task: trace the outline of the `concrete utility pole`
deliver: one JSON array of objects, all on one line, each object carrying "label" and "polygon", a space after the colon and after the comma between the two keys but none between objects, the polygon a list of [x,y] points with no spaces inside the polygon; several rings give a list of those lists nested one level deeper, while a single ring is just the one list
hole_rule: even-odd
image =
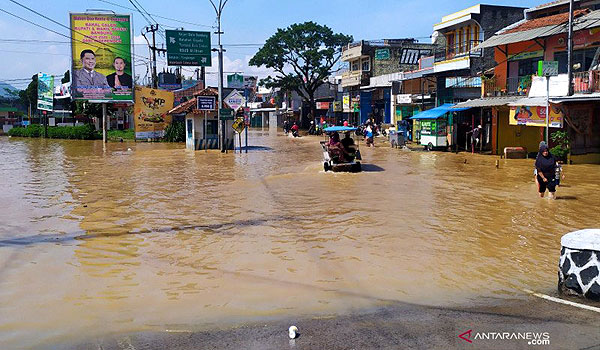
[{"label": "concrete utility pole", "polygon": [[[158,86],[158,79],[156,65],[157,67],[156,52],[161,52],[166,53],[166,49],[156,47],[155,34],[159,28],[159,24],[155,24],[145,28],[146,33],[142,32],[142,34],[148,43],[149,48],[152,52],[152,87],[156,89]],[[152,33],[152,46],[148,41],[145,35],[147,33]]]},{"label": "concrete utility pole", "polygon": [[568,33],[568,72],[567,70],[568,78],[568,96],[573,96],[573,74],[572,70],[573,66],[573,24],[574,0],[570,0],[569,12]]},{"label": "concrete utility pole", "polygon": [[217,32],[214,33],[218,35],[218,62],[219,66],[218,68],[219,72],[218,83],[218,133],[221,152],[226,152],[225,137],[225,123],[221,119],[222,97],[223,81],[223,54],[224,50],[221,41],[221,36],[223,33],[221,30],[221,17],[223,9],[228,1],[219,0],[218,7],[213,0],[209,0],[214,9],[216,13],[217,18],[218,26]]}]

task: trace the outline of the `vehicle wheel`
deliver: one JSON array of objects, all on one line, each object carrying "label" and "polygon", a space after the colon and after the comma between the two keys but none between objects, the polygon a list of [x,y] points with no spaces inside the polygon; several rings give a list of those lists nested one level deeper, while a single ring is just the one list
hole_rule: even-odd
[{"label": "vehicle wheel", "polygon": [[433,151],[434,147],[432,143],[430,143],[432,142],[428,143],[427,148],[428,151]]},{"label": "vehicle wheel", "polygon": [[331,171],[332,167],[327,163],[329,162],[325,162],[323,163],[324,169],[325,172]]},{"label": "vehicle wheel", "polygon": [[358,162],[354,164],[353,163],[351,171],[355,173],[357,172],[361,172],[362,168],[361,170],[361,163]]}]

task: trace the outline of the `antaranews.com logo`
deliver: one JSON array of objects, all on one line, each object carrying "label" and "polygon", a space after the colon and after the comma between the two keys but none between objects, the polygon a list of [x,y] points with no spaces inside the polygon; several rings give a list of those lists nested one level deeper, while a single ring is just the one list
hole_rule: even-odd
[{"label": "antaranews.com logo", "polygon": [[473,330],[469,330],[457,336],[461,339],[469,343],[473,343],[478,340],[508,341],[521,340],[525,342],[526,341],[528,345],[550,345],[550,336],[548,332],[473,332]]}]

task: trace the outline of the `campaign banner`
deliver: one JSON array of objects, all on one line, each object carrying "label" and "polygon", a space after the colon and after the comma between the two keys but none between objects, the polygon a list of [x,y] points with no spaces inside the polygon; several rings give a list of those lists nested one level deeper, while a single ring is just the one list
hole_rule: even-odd
[{"label": "campaign banner", "polygon": [[248,88],[249,89],[255,89],[258,81],[258,77],[254,76],[243,75],[237,74],[232,74],[227,76],[227,87],[229,88],[244,89]]},{"label": "campaign banner", "polygon": [[51,111],[53,110],[54,84],[54,76],[44,73],[38,73],[37,108],[38,110]]},{"label": "campaign banner", "polygon": [[144,87],[136,86],[135,91],[134,118],[136,139],[154,139],[163,137],[165,129],[172,121],[172,117],[166,113],[173,108],[174,102],[174,95],[172,92]]},{"label": "campaign banner", "polygon": [[126,101],[133,101],[134,94],[133,77],[131,26],[131,19],[129,15],[73,13],[70,16],[72,60],[72,80],[71,93],[74,99],[95,100],[99,102]]},{"label": "campaign banner", "polygon": [[[519,106],[517,107],[511,107],[509,115],[509,125],[520,125],[544,127],[546,126],[546,106]],[[557,106],[559,105],[550,104],[550,114],[549,127],[560,128],[563,128],[564,112]]]}]

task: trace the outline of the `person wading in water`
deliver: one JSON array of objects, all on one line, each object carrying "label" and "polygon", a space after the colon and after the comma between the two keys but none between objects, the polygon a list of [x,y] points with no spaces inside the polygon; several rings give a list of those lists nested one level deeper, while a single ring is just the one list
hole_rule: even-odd
[{"label": "person wading in water", "polygon": [[550,153],[547,144],[540,145],[539,156],[536,158],[535,165],[537,172],[538,191],[541,197],[543,198],[547,188],[548,189],[550,198],[555,200],[556,182],[555,178],[556,170],[556,158]]}]

